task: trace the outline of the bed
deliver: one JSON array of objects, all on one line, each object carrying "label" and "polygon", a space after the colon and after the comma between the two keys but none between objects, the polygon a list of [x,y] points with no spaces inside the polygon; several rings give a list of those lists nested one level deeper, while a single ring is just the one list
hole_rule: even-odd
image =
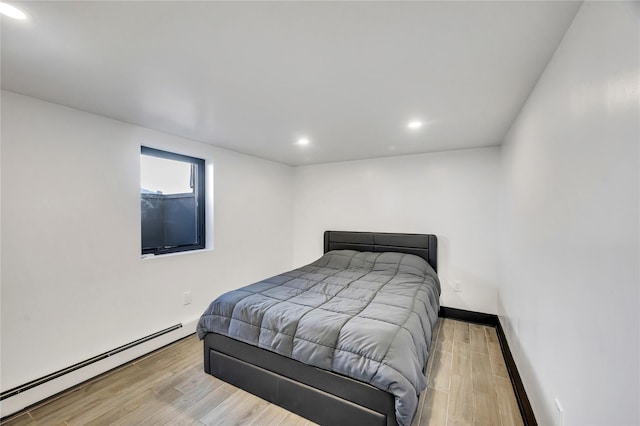
[{"label": "bed", "polygon": [[437,276],[437,239],[435,235],[326,231],[324,235],[324,255],[313,263],[225,294],[214,300],[198,322],[197,333],[204,342],[204,370],[210,374],[319,424],[336,425],[409,425],[416,411],[419,394],[426,386],[423,370],[427,360],[431,335],[438,313],[440,288]]}]

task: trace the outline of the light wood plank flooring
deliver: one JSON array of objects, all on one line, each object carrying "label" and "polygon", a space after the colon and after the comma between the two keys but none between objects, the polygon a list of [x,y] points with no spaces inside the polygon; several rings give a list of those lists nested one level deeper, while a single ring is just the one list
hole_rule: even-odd
[{"label": "light wood plank flooring", "polygon": [[[193,335],[133,363],[120,368],[5,421],[2,425],[264,425],[309,426],[313,423],[204,373],[202,363],[202,343]],[[522,421],[500,349],[495,329],[441,318],[434,331],[431,354],[426,371],[429,389],[420,396],[420,406],[411,426],[444,425],[484,425],[499,426],[522,425]]]},{"label": "light wood plank flooring", "polygon": [[501,426],[524,425],[522,420],[499,344],[495,328],[441,318],[436,326],[432,340],[432,353],[427,364],[426,373],[428,388],[420,397],[419,408],[411,426],[454,425],[474,425]]}]

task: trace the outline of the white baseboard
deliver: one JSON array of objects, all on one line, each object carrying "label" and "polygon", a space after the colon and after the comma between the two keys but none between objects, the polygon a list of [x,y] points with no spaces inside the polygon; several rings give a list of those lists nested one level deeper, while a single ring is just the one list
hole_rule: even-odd
[{"label": "white baseboard", "polygon": [[0,402],[0,419],[9,416],[72,387],[122,365],[182,338],[194,333],[198,319],[194,319],[188,322],[184,323],[182,327],[131,348],[47,382],[8,398]]}]

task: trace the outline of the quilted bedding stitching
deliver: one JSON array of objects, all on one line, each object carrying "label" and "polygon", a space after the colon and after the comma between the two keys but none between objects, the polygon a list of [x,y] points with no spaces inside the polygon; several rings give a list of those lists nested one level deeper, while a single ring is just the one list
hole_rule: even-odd
[{"label": "quilted bedding stitching", "polygon": [[199,321],[197,331],[201,339],[208,332],[215,332],[280,354],[317,367],[329,370],[357,379],[394,394],[396,403],[396,417],[400,425],[409,425],[416,410],[419,393],[427,386],[422,370],[428,355],[432,329],[437,318],[440,288],[437,276],[427,262],[416,256],[399,253],[371,253],[342,250],[330,252],[311,264],[224,294],[212,302]]}]

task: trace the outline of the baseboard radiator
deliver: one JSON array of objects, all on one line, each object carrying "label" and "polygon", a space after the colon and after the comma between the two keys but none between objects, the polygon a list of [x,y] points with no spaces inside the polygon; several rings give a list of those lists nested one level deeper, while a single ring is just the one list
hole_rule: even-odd
[{"label": "baseboard radiator", "polygon": [[182,327],[182,323],[180,323],[154,333],[131,342],[108,351],[60,370],[54,372],[19,386],[7,390],[0,393],[0,401],[6,399],[55,379],[119,353],[166,334],[176,330]]}]

